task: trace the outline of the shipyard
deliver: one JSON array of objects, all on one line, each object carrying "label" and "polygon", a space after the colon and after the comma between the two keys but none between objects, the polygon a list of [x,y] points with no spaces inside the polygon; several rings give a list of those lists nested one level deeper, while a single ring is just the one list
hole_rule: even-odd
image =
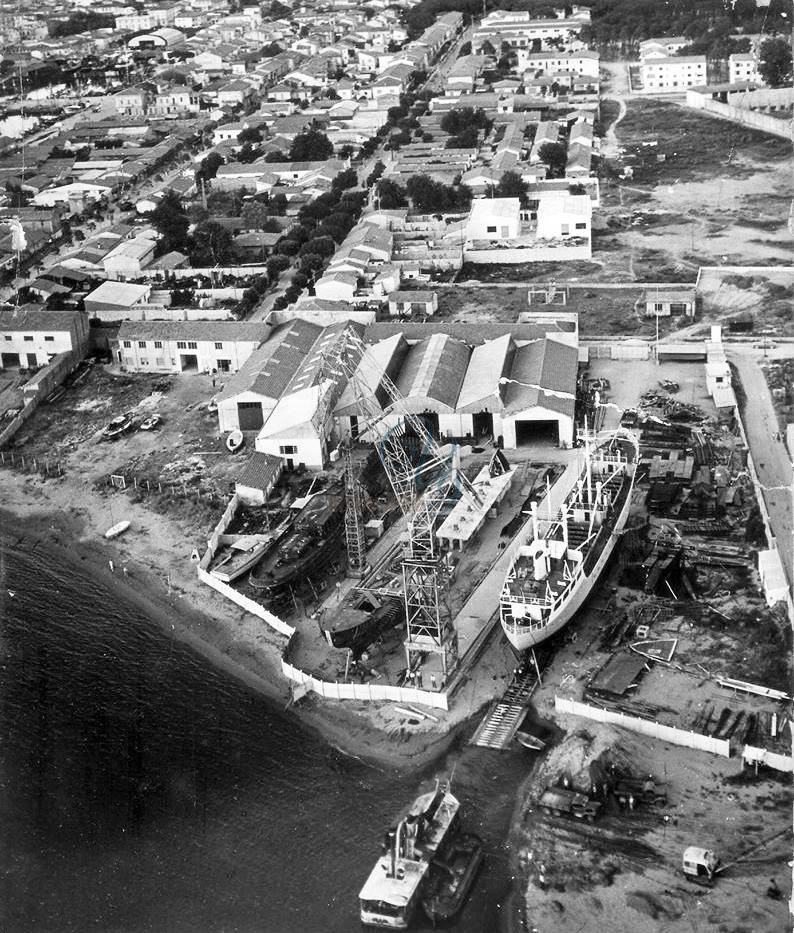
[{"label": "shipyard", "polygon": [[[42,838],[40,862],[18,841],[3,868],[15,886],[3,929],[209,929],[346,930],[354,928],[575,933],[600,927],[618,933],[777,933],[793,923],[791,796],[794,767],[794,246],[792,16],[789,1],[647,7],[625,0],[567,3],[444,0],[165,3],[0,5],[0,278],[0,615],[9,747],[0,756],[19,839]],[[183,831],[191,852],[166,892],[151,865],[171,864]],[[105,860],[139,879],[122,889],[99,867],[88,839]],[[37,900],[32,890],[58,868],[70,880]],[[69,830],[59,839],[49,823],[68,811]]]}]

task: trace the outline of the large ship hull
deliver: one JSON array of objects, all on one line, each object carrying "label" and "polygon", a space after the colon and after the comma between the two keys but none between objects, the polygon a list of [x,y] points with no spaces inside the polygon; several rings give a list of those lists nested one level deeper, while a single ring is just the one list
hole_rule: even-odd
[{"label": "large ship hull", "polygon": [[[627,462],[621,488],[617,514],[611,517],[612,525],[610,534],[599,545],[600,549],[594,561],[590,560],[590,566],[581,570],[570,589],[560,603],[551,610],[542,622],[536,621],[528,624],[514,619],[507,583],[503,594],[501,610],[501,623],[507,637],[516,651],[523,652],[549,639],[567,625],[585,603],[604,571],[625,528],[631,508],[631,493],[633,489],[637,451],[636,440],[632,437],[633,453],[633,462]],[[515,560],[508,572],[508,578],[515,565]]]}]

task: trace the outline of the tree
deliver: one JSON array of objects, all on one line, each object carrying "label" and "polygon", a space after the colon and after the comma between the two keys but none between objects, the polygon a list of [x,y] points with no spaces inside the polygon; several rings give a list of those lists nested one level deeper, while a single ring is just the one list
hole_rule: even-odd
[{"label": "tree", "polygon": [[271,150],[265,154],[264,159],[266,163],[281,163],[289,161],[288,156],[281,150]]},{"label": "tree", "polygon": [[502,177],[495,190],[495,196],[502,198],[519,198],[522,202],[526,202],[528,191],[528,186],[517,172],[507,171]]},{"label": "tree", "polygon": [[333,255],[336,249],[335,241],[329,236],[310,239],[302,245],[299,251],[299,256],[303,256],[311,254],[317,254],[324,257]]},{"label": "tree", "polygon": [[192,266],[211,266],[227,264],[233,258],[233,238],[228,229],[213,221],[209,220],[197,225],[189,241],[190,258]]},{"label": "tree", "polygon": [[245,203],[242,207],[240,216],[242,226],[254,230],[263,230],[268,222],[269,214],[266,206],[263,202],[254,200]]},{"label": "tree", "polygon": [[282,193],[277,193],[275,194],[270,194],[268,201],[268,209],[269,213],[278,216],[284,216],[286,212],[287,202],[286,196]]},{"label": "tree", "polygon": [[277,0],[273,0],[266,12],[264,6],[262,9],[263,16],[268,19],[288,19],[292,16],[292,11],[291,7]]},{"label": "tree", "polygon": [[468,149],[477,147],[478,143],[478,131],[476,127],[470,126],[465,129],[457,135],[448,137],[445,146],[446,149],[455,148],[464,148]]},{"label": "tree", "polygon": [[406,187],[407,193],[416,211],[423,213],[437,213],[450,212],[463,209],[469,204],[471,197],[471,192],[464,186],[457,189],[420,174],[409,178]]},{"label": "tree", "polygon": [[202,159],[199,170],[196,173],[196,182],[200,185],[201,180],[207,181],[215,177],[218,169],[224,162],[223,158],[219,153],[212,151],[206,157]]},{"label": "tree", "polygon": [[484,111],[480,107],[476,110],[470,107],[464,107],[451,110],[444,114],[440,124],[443,131],[451,135],[456,135],[472,128],[488,129],[491,122]]},{"label": "tree", "polygon": [[174,192],[168,191],[163,196],[151,215],[151,222],[160,235],[158,250],[162,254],[173,250],[184,251],[187,245],[187,233],[189,225],[189,219],[180,199]]},{"label": "tree", "polygon": [[358,184],[358,178],[356,170],[352,168],[350,168],[337,175],[332,184],[332,188],[341,191],[347,189],[356,187]]},{"label": "tree", "polygon": [[300,248],[300,244],[294,240],[289,238],[286,238],[279,241],[274,248],[274,252],[286,256],[295,256]]},{"label": "tree", "polygon": [[560,143],[547,142],[540,147],[539,154],[540,159],[549,167],[550,178],[558,178],[564,175],[567,159],[566,146]]},{"label": "tree", "polygon": [[462,45],[459,50],[457,58],[460,58],[471,54],[472,50],[472,45],[470,41],[465,41]]},{"label": "tree", "polygon": [[307,285],[309,280],[307,276],[301,272],[296,272],[291,279],[291,285],[296,288],[303,290]]},{"label": "tree", "polygon": [[290,267],[291,263],[288,257],[284,255],[275,255],[268,259],[266,266],[268,274],[274,281],[281,273]]},{"label": "tree", "polygon": [[371,187],[381,176],[385,170],[385,165],[382,161],[378,160],[375,164],[372,171],[366,180],[366,186]]},{"label": "tree", "polygon": [[325,257],[317,253],[307,253],[300,258],[300,269],[305,274],[309,274],[322,268],[325,263]]},{"label": "tree", "polygon": [[248,126],[250,127],[244,127],[237,136],[238,141],[242,144],[249,143],[260,143],[263,139],[260,128]]},{"label": "tree", "polygon": [[242,147],[237,154],[237,161],[243,164],[249,164],[255,161],[261,154],[261,150],[252,146],[250,142],[246,142]]},{"label": "tree", "polygon": [[787,40],[780,38],[772,38],[766,40],[761,46],[760,50],[759,71],[760,75],[769,86],[775,88],[785,86],[792,82],[792,50]]},{"label": "tree", "polygon": [[397,209],[407,206],[406,193],[404,189],[397,183],[387,178],[383,178],[378,182],[377,195],[381,209]]},{"label": "tree", "polygon": [[325,134],[317,130],[309,129],[297,135],[294,139],[291,146],[289,156],[289,161],[325,161],[333,156],[333,145]]}]

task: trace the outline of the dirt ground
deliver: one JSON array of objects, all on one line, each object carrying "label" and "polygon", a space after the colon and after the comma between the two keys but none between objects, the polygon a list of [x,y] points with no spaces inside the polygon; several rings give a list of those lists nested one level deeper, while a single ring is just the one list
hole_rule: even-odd
[{"label": "dirt ground", "polygon": [[[580,333],[586,337],[618,334],[636,336],[652,336],[656,331],[656,318],[640,316],[635,307],[635,303],[645,290],[639,285],[636,289],[579,286],[568,289],[567,303],[553,306],[561,312],[578,312]],[[548,305],[529,305],[528,300],[528,288],[525,282],[517,285],[454,284],[439,286],[437,318],[447,318],[456,322],[477,323],[514,323],[520,314],[527,311],[550,311]],[[686,318],[659,318],[659,336],[664,336],[688,322]],[[571,281],[563,275],[562,281]]]},{"label": "dirt ground", "polygon": [[[749,265],[790,264],[794,258],[794,246],[785,232],[792,193],[790,143],[662,100],[629,100],[625,116],[614,130],[620,148],[618,158],[609,162],[607,176],[602,183],[602,209],[607,225],[594,236],[594,259],[603,263],[599,279],[614,280],[624,277],[648,281],[691,281],[699,265]],[[629,167],[631,178],[616,177]]]},{"label": "dirt ground", "polygon": [[[612,569],[585,609],[565,631],[533,699],[539,715],[563,731],[563,737],[547,752],[526,785],[524,805],[517,816],[512,837],[517,869],[527,880],[524,909],[526,930],[572,933],[601,927],[620,933],[711,931],[715,933],[773,933],[786,928],[790,875],[790,777],[763,768],[743,770],[737,753],[742,743],[742,728],[731,734],[731,759],[674,746],[591,720],[554,712],[554,695],[582,699],[589,680],[617,652],[626,652],[625,634],[614,641],[610,628],[623,618],[633,619],[639,605],[651,604],[649,637],[678,639],[671,665],[651,662],[619,704],[632,714],[713,735],[715,723],[742,715],[741,723],[758,722],[753,743],[786,754],[787,745],[769,734],[772,714],[787,715],[787,708],[764,698],[733,694],[716,684],[716,677],[725,675],[787,690],[791,678],[787,620],[766,606],[746,539],[745,506],[727,514],[730,527],[702,541],[735,546],[748,557],[744,569],[699,566],[690,571],[698,600],[646,595],[629,574],[629,552],[613,561]],[[663,378],[679,381],[681,400],[704,409],[704,426],[716,447],[715,463],[731,463],[736,437],[713,426],[700,364],[592,361],[589,375],[609,378],[611,399],[621,409]],[[653,775],[667,799],[623,809],[610,794],[603,802],[603,811],[593,824],[540,811],[537,799],[567,771],[576,790],[592,792],[592,763],[606,761],[638,779]],[[689,883],[681,873],[682,852],[690,844],[715,849],[728,867],[711,890]],[[629,528],[644,523],[646,484],[636,488]],[[781,886],[781,901],[765,896],[771,877]],[[663,516],[652,519],[651,535],[667,524]],[[585,702],[610,706],[614,701],[590,699]],[[684,530],[684,541],[698,540]]]}]

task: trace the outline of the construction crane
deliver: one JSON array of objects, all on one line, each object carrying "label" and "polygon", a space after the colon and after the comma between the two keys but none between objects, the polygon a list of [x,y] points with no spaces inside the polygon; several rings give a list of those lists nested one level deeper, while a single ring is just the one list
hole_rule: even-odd
[{"label": "construction crane", "polygon": [[[423,419],[408,410],[405,399],[387,373],[367,373],[365,365],[360,365],[365,356],[366,347],[360,335],[349,329],[334,350],[336,371],[346,375],[354,391],[358,413],[358,435],[373,440],[398,504],[407,521],[407,539],[402,567],[406,622],[405,650],[409,672],[415,672],[423,655],[429,652],[439,656],[441,664],[441,683],[445,683],[457,665],[457,638],[446,596],[447,568],[435,538],[435,525],[444,507],[460,495],[473,508],[481,505],[480,498],[459,467],[456,451],[442,448]],[[414,437],[422,448],[415,466],[405,445],[405,437]],[[353,528],[356,519],[351,515],[350,528],[357,554],[357,533]],[[399,415],[398,423],[392,424],[394,413]],[[373,388],[369,380],[378,382]]]}]

